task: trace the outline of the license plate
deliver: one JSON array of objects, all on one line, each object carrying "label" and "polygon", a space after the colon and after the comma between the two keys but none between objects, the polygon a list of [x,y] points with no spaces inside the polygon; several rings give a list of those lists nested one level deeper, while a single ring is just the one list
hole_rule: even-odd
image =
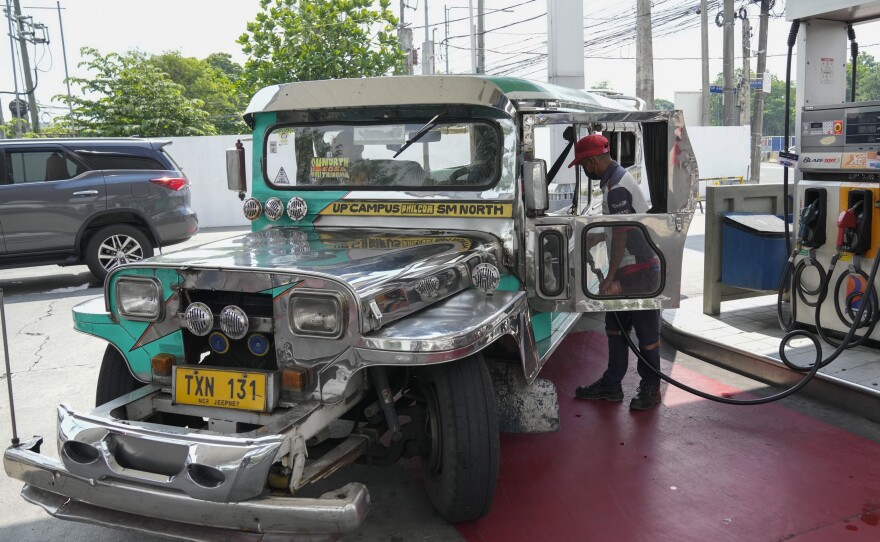
[{"label": "license plate", "polygon": [[235,371],[203,368],[175,367],[174,394],[175,403],[253,411],[265,411],[267,407],[267,373]]}]

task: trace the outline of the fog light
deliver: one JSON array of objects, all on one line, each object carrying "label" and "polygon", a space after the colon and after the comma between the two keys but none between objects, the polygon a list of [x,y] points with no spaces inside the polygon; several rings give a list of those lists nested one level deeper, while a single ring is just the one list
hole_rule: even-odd
[{"label": "fog light", "polygon": [[172,367],[174,364],[176,357],[171,354],[161,353],[151,357],[151,364],[152,374],[159,376],[170,376],[172,371]]},{"label": "fog light", "polygon": [[244,201],[243,206],[243,210],[245,217],[249,220],[253,221],[259,218],[262,212],[262,204],[255,198],[249,198]]},{"label": "fog light", "polygon": [[286,211],[287,209],[287,214],[293,221],[298,221],[305,217],[308,211],[308,207],[306,201],[302,198],[297,196],[288,201]]},{"label": "fog light", "polygon": [[249,322],[246,313],[240,308],[231,304],[223,309],[219,317],[219,325],[221,330],[231,339],[241,339],[246,335],[249,327]]},{"label": "fog light", "polygon": [[189,331],[198,336],[205,336],[212,330],[214,322],[212,310],[206,305],[199,302],[195,302],[188,306],[183,317],[186,326]]},{"label": "fog light", "polygon": [[492,293],[499,286],[500,280],[500,273],[497,267],[489,263],[480,263],[472,270],[472,281],[476,287],[486,293]]},{"label": "fog light", "polygon": [[210,335],[209,340],[209,345],[213,351],[219,354],[225,354],[229,349],[230,343],[226,336],[219,332],[215,332]]},{"label": "fog light", "polygon": [[253,334],[248,339],[248,348],[251,353],[256,356],[263,356],[267,354],[269,350],[269,342],[267,336],[260,334]]},{"label": "fog light", "polygon": [[284,205],[280,199],[276,197],[272,197],[267,200],[265,206],[265,214],[268,219],[272,221],[276,221],[282,217],[285,211]]}]

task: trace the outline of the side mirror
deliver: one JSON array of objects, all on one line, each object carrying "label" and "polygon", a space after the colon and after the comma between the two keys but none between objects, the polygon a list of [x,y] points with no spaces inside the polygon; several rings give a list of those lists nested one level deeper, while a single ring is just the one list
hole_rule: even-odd
[{"label": "side mirror", "polygon": [[243,145],[239,139],[233,148],[226,150],[227,183],[229,190],[235,191],[239,192],[239,196],[242,200],[247,190],[245,153]]},{"label": "side mirror", "polygon": [[534,215],[543,214],[549,207],[549,196],[547,182],[546,162],[543,160],[533,160],[525,161],[523,165],[523,178],[524,194],[526,211]]}]

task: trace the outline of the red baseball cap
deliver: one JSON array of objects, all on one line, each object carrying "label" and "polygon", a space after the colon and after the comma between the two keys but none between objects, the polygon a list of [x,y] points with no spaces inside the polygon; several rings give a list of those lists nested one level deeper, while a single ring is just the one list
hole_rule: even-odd
[{"label": "red baseball cap", "polygon": [[608,140],[601,134],[595,133],[582,138],[575,144],[575,159],[567,166],[570,168],[576,165],[585,158],[606,154],[610,152],[610,148]]}]

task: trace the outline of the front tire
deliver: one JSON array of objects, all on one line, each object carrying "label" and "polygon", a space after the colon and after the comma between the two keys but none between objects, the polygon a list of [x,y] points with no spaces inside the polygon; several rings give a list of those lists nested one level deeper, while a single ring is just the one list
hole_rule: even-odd
[{"label": "front tire", "polygon": [[99,406],[137,389],[144,384],[133,377],[126,361],[115,347],[108,345],[103,358],[97,384],[95,405]]},{"label": "front tire", "polygon": [[426,368],[419,377],[421,391],[425,399],[427,414],[426,430],[428,447],[422,461],[426,490],[435,508],[447,521],[454,522],[474,520],[487,514],[492,504],[498,473],[500,449],[496,405],[490,376],[482,356],[473,356],[463,360]]},{"label": "front tire", "polygon": [[139,261],[153,256],[153,248],[147,236],[139,229],[125,223],[103,227],[91,236],[86,246],[85,260],[90,270],[96,278],[103,282],[110,270],[121,264]]}]

